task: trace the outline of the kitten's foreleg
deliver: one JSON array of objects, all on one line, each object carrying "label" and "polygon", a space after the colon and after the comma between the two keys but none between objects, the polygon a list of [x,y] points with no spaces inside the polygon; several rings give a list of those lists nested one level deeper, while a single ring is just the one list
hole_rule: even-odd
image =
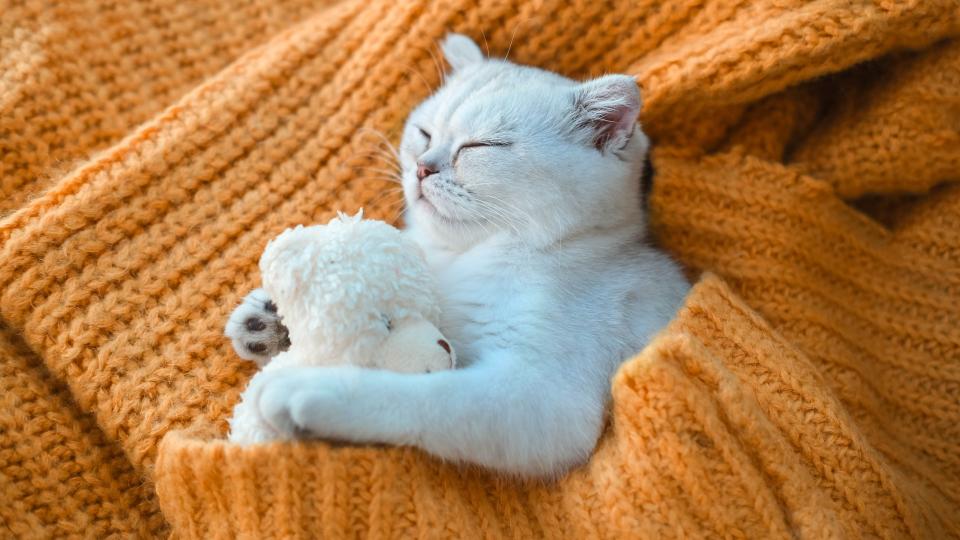
[{"label": "kitten's foreleg", "polygon": [[304,432],[314,436],[361,443],[385,443],[417,446],[443,459],[470,462],[505,472],[526,475],[555,475],[588,458],[602,429],[605,381],[598,381],[593,390],[563,379],[563,375],[546,369],[519,365],[515,362],[491,360],[460,369],[426,374],[405,374],[351,367],[309,367],[280,369],[259,379],[254,390],[262,419],[286,436]]}]

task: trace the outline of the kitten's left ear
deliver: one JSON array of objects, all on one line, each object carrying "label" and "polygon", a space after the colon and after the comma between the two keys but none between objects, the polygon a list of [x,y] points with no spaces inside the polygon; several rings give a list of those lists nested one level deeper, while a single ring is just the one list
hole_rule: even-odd
[{"label": "kitten's left ear", "polygon": [[441,47],[445,58],[451,66],[453,71],[458,71],[467,66],[484,60],[484,56],[479,46],[470,38],[462,34],[451,33],[446,36]]},{"label": "kitten's left ear", "polygon": [[594,147],[603,152],[609,149],[621,149],[629,140],[633,133],[641,106],[641,99],[638,87],[633,77],[618,74],[603,76],[583,83],[577,88],[574,100],[575,125],[578,130],[585,131],[588,138]]}]

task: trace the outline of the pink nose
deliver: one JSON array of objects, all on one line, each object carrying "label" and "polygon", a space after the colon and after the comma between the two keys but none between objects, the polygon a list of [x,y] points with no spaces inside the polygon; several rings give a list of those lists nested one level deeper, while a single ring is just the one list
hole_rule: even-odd
[{"label": "pink nose", "polygon": [[428,165],[421,162],[422,163],[418,163],[418,166],[416,174],[419,181],[423,181],[427,176],[434,174],[438,171],[437,170]]}]

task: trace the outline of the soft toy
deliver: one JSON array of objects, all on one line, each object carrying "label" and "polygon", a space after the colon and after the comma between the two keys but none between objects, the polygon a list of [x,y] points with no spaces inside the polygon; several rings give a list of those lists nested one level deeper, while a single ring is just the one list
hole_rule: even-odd
[{"label": "soft toy", "polygon": [[[289,332],[290,348],[271,359],[253,379],[267,371],[292,366],[318,366],[344,364],[414,373],[454,368],[455,353],[437,327],[440,311],[429,272],[419,247],[395,228],[381,221],[362,220],[362,212],[353,217],[340,214],[325,225],[288,229],[267,245],[259,263],[263,285]],[[278,435],[260,420],[244,392],[230,422],[230,441],[241,443],[257,443],[276,439]]]}]

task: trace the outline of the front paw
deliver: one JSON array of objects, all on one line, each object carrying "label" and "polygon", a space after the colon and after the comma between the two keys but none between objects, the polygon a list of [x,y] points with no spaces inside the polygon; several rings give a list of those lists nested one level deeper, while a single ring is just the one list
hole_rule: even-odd
[{"label": "front paw", "polygon": [[261,372],[252,382],[251,391],[260,421],[284,439],[315,437],[336,439],[349,435],[344,428],[351,424],[350,390],[353,386],[352,382],[358,375],[360,368],[345,367],[299,367],[283,368]]},{"label": "front paw", "polygon": [[274,356],[290,347],[290,342],[287,329],[282,323],[275,306],[264,289],[255,289],[244,298],[242,302],[231,314],[226,325],[225,334],[231,339],[234,349],[241,358],[253,361],[262,367]]}]

